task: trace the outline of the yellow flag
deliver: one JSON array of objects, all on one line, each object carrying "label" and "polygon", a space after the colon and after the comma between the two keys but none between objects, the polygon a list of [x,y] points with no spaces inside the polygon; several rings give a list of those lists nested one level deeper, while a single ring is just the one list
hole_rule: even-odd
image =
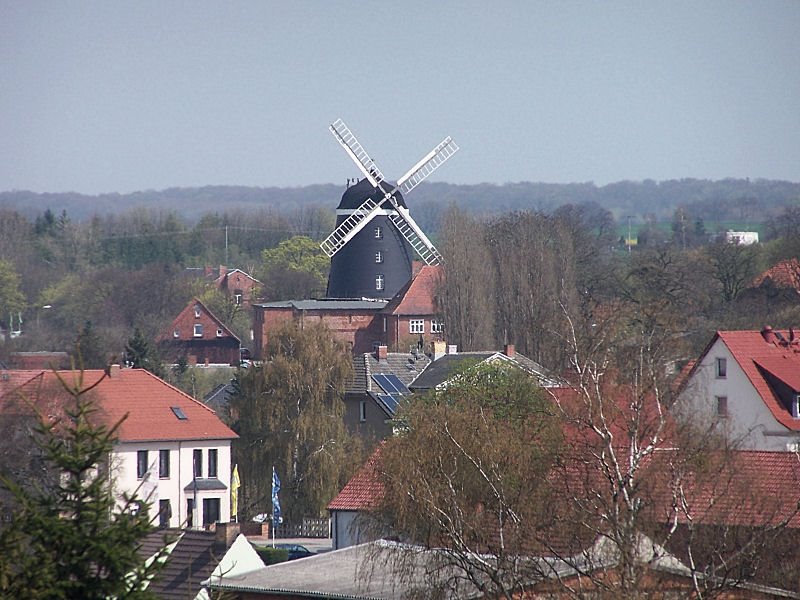
[{"label": "yellow flag", "polygon": [[231,478],[231,482],[230,486],[231,490],[231,517],[238,521],[238,490],[241,485],[238,470],[238,464],[234,466]]}]

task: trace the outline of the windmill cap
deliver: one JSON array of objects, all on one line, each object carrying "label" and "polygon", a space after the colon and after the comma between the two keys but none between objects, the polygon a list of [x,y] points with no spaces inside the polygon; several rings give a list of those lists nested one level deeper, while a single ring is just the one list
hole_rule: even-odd
[{"label": "windmill cap", "polygon": [[[350,187],[345,191],[339,204],[336,210],[351,210],[359,207],[370,197],[377,200],[383,197],[383,194],[374,188],[367,178],[363,178],[356,184]],[[407,208],[402,195],[397,191],[394,195],[400,207]],[[394,187],[394,184],[388,181],[383,181],[384,185],[390,189]]]}]

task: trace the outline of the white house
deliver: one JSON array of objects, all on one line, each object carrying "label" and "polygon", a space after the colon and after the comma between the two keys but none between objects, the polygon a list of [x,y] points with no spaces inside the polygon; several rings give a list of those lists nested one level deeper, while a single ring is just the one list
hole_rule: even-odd
[{"label": "white house", "polygon": [[[123,493],[134,494],[151,502],[154,521],[162,527],[182,527],[199,528],[218,522],[230,522],[231,442],[237,435],[222,422],[210,408],[143,369],[121,369],[115,365],[107,375],[104,370],[85,370],[82,381],[77,382],[78,373],[66,371],[58,374],[71,384],[79,384],[82,390],[94,386],[89,393],[96,404],[102,422],[108,426],[120,423],[116,432],[117,441],[109,461],[116,494],[121,498]],[[6,394],[30,398],[44,415],[63,415],[64,388],[52,371],[31,372],[25,383]]]},{"label": "white house", "polygon": [[681,388],[679,406],[685,411],[690,411],[693,419],[709,422],[714,420],[728,432],[732,439],[741,441],[743,448],[756,450],[795,451],[800,443],[800,339],[796,338],[792,330],[782,332],[766,327],[760,331],[718,331],[686,376]]}]

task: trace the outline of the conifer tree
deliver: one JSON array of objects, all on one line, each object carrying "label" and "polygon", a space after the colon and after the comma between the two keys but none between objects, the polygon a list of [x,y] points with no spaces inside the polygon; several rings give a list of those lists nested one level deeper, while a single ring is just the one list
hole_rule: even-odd
[{"label": "conifer tree", "polygon": [[100,423],[90,392],[103,379],[84,389],[81,375],[77,375],[74,382],[58,376],[60,388],[47,390],[48,400],[63,406],[63,417],[53,420],[40,414],[33,439],[47,466],[47,476],[35,481],[16,481],[5,475],[0,476],[0,486],[10,494],[10,519],[0,527],[0,598],[89,599],[136,599],[153,598],[141,585],[155,574],[160,564],[159,559],[148,563],[138,553],[139,541],[152,529],[146,503],[132,496],[114,497],[109,459],[120,423],[108,427]]}]

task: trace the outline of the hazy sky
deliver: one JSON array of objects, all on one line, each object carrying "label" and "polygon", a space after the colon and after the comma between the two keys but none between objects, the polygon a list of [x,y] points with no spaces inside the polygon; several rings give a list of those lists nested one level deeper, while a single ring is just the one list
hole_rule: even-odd
[{"label": "hazy sky", "polygon": [[338,117],[343,118],[390,179],[398,177],[446,135],[452,135],[462,150],[431,178],[456,183],[531,181],[605,183],[626,179],[757,177],[800,180],[800,1],[576,2],[495,1],[287,2],[64,1],[0,0],[0,190],[107,192],[225,184],[284,186],[343,182],[358,173],[326,128]]}]

